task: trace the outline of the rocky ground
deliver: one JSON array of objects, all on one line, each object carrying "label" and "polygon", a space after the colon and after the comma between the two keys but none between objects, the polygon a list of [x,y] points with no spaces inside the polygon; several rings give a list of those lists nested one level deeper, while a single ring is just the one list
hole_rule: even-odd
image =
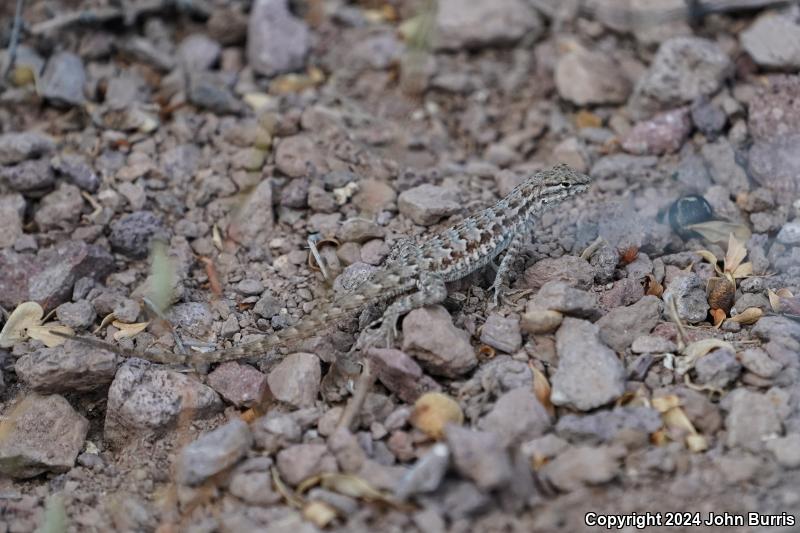
[{"label": "rocky ground", "polygon": [[[575,531],[586,529],[585,513],[762,512],[760,523],[706,529],[724,531],[790,531],[800,497],[800,177],[800,8],[687,15],[680,1],[425,0],[190,1],[181,3],[30,0],[23,2],[21,40],[0,91],[0,299],[5,323],[0,343],[0,532],[55,531]],[[275,356],[194,368],[159,365],[47,334],[57,328],[132,348],[187,351],[239,345],[291,326],[380,265],[397,240],[436,231],[497,200],[532,171],[562,161],[596,179],[590,192],[542,216],[502,306],[491,306],[491,267],[451,286],[446,304],[409,312],[394,346],[365,353],[378,376],[350,430],[337,426],[349,398],[336,371],[375,309],[366,310]],[[0,65],[8,65],[15,1],[0,5]],[[327,274],[309,252],[309,235]]]}]

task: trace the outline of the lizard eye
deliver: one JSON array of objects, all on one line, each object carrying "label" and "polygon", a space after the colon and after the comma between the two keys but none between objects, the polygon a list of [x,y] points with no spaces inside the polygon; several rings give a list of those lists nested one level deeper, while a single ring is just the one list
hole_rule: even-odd
[{"label": "lizard eye", "polygon": [[572,185],[568,182],[561,182],[560,185],[563,188],[568,188]]}]

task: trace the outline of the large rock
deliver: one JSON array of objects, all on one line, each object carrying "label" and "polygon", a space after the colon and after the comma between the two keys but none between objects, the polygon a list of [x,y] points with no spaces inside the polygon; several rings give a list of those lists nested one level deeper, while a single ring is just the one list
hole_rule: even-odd
[{"label": "large rock", "polygon": [[748,28],[739,35],[742,46],[758,65],[764,67],[791,69],[796,69],[800,67],[800,25],[793,17],[782,14],[769,13],[760,17]]},{"label": "large rock", "polygon": [[73,409],[63,397],[57,395],[45,396],[30,394],[9,411],[0,423],[0,473],[16,478],[29,478],[45,472],[65,472],[73,467],[77,456],[83,446],[89,427],[88,421]]},{"label": "large rock", "polygon": [[258,73],[267,76],[273,76],[303,68],[310,45],[310,34],[306,23],[292,15],[289,10],[287,0],[256,0],[251,10],[248,28],[247,47],[248,64]]},{"label": "large rock", "polygon": [[42,392],[57,392],[62,393],[78,391],[83,392],[97,389],[111,383],[116,371],[117,357],[113,352],[84,344],[77,341],[69,340],[61,346],[52,348],[43,347],[18,359],[15,365],[15,370],[18,377],[33,389]]},{"label": "large rock", "polygon": [[23,301],[34,300],[41,304],[46,312],[70,299],[75,281],[86,276],[101,282],[113,269],[113,257],[103,248],[80,241],[64,241],[54,247],[43,249],[37,255],[16,253],[10,250],[0,251],[0,305],[11,309]]},{"label": "large rock", "polygon": [[5,133],[0,135],[0,165],[14,164],[43,155],[50,153],[55,149],[55,143],[53,139],[46,135],[35,132],[15,132],[11,133]]},{"label": "large rock", "polygon": [[278,400],[289,404],[295,407],[304,407],[313,405],[317,398],[319,392],[321,376],[320,360],[316,355],[302,352],[291,354],[272,369],[267,378],[268,385],[274,397]]},{"label": "large rock", "polygon": [[439,0],[436,19],[435,48],[441,50],[473,49],[482,47],[512,44],[524,36],[534,39],[544,31],[543,22],[535,10],[523,0],[495,0],[488,2],[484,0]]},{"label": "large rock", "polygon": [[619,307],[612,310],[596,322],[600,329],[600,338],[610,347],[618,352],[623,352],[628,349],[637,337],[650,333],[659,321],[663,306],[661,300],[654,296],[646,296],[634,304],[626,307]]},{"label": "large rock", "polygon": [[118,370],[109,390],[104,430],[104,438],[113,446],[122,446],[132,437],[157,434],[174,428],[180,419],[187,420],[209,417],[221,410],[222,402],[213,389],[182,373],[160,367],[139,359],[128,359]]},{"label": "large rock", "polygon": [[59,52],[50,58],[37,85],[41,96],[57,104],[72,106],[80,106],[86,101],[83,91],[86,80],[86,73],[82,61],[79,56],[69,52]]},{"label": "large rock", "polygon": [[564,55],[557,62],[555,72],[556,87],[560,96],[566,100],[580,106],[603,104],[619,104],[626,101],[631,91],[631,84],[620,69],[619,64],[611,59],[608,55],[584,50],[578,50]]},{"label": "large rock", "polygon": [[454,377],[464,374],[476,366],[478,361],[474,350],[469,341],[469,334],[453,325],[450,315],[442,306],[438,305],[413,310],[403,320],[403,351],[415,357],[426,370],[432,374]]},{"label": "large rock", "polygon": [[625,392],[625,368],[614,352],[600,341],[598,326],[587,321],[566,317],[556,335],[556,348],[559,358],[558,367],[552,378],[552,387],[551,400],[553,404],[585,411],[604,405],[620,397]]},{"label": "large rock", "polygon": [[187,446],[181,451],[177,464],[176,476],[179,482],[186,485],[198,485],[210,477],[234,465],[250,448],[253,442],[253,436],[247,423],[238,418],[236,418],[212,431],[205,434]]},{"label": "large rock", "polygon": [[630,101],[631,107],[636,111],[650,112],[673,107],[690,102],[699,97],[713,94],[718,91],[724,81],[732,71],[732,62],[722,49],[713,41],[697,37],[675,37],[662,43],[649,69],[639,80]]},{"label": "large rock", "polygon": [[778,137],[768,140],[757,141],[750,147],[748,162],[748,167],[752,176],[759,184],[776,192],[781,203],[791,201],[800,191],[800,134],[796,133],[790,135]]}]

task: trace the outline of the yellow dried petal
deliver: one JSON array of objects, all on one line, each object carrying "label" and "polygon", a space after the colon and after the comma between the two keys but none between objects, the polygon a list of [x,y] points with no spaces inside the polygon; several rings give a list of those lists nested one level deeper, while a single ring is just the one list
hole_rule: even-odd
[{"label": "yellow dried petal", "polygon": [[412,425],[430,437],[437,440],[443,438],[445,426],[450,422],[459,425],[463,424],[463,413],[458,403],[446,394],[433,392],[424,394],[417,399],[409,420]]},{"label": "yellow dried petal", "polygon": [[0,348],[10,348],[16,343],[28,338],[27,331],[31,326],[40,326],[44,312],[40,304],[36,302],[24,302],[17,306],[14,311],[10,314],[0,334]]}]

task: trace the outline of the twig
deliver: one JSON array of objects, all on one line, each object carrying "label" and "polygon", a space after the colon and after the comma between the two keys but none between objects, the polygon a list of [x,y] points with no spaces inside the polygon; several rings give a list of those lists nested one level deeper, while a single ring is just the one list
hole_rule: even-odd
[{"label": "twig", "polygon": [[354,394],[346,406],[337,425],[337,429],[343,428],[350,430],[356,417],[358,416],[369,392],[376,381],[377,374],[373,372],[370,358],[368,355],[364,360],[361,374],[356,384]]},{"label": "twig", "polygon": [[580,257],[585,260],[588,261],[591,257],[605,242],[602,236],[598,236],[581,254]]},{"label": "twig", "polygon": [[22,23],[22,13],[24,0],[17,0],[13,24],[8,48],[7,61],[0,76],[0,82],[5,81],[9,73],[15,64],[17,51]]},{"label": "twig", "polygon": [[101,24],[120,19],[127,25],[133,24],[140,17],[166,11],[174,8],[202,18],[209,18],[212,10],[205,0],[146,0],[128,8],[103,7],[68,13],[53,18],[36,24],[31,27],[30,33],[35,36],[59,30],[77,24]]},{"label": "twig", "polygon": [[676,303],[674,298],[670,293],[666,299],[670,317],[675,324],[678,330],[678,351],[682,352],[687,344],[687,336],[682,322],[678,314]]}]

